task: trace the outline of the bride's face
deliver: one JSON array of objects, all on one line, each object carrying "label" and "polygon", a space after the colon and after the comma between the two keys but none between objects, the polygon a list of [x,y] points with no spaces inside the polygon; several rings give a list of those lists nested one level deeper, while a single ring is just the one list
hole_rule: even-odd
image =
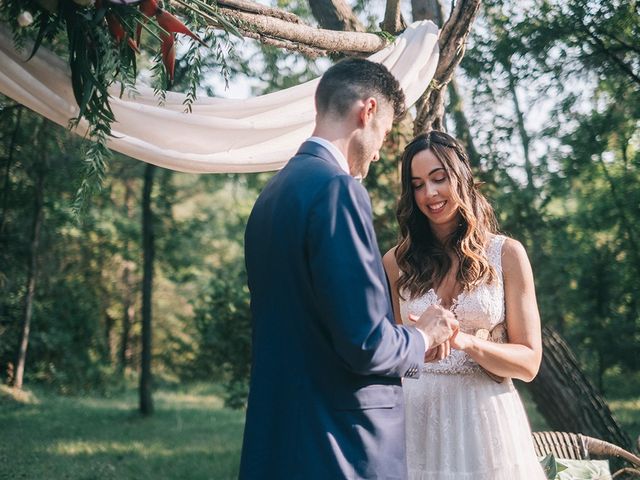
[{"label": "bride's face", "polygon": [[458,204],[452,193],[452,183],[440,160],[434,154],[431,150],[422,150],[413,157],[411,164],[411,181],[415,203],[432,225],[445,226],[449,224],[457,224]]}]

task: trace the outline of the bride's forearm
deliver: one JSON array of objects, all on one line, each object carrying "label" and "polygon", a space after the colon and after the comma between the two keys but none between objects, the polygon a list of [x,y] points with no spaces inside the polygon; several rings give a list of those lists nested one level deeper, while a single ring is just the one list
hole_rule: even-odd
[{"label": "bride's forearm", "polygon": [[498,376],[516,378],[528,382],[532,381],[535,377],[538,371],[540,364],[540,355],[533,349],[521,344],[497,343],[481,339],[470,335],[466,335],[466,341],[463,349],[471,358],[488,371]]}]

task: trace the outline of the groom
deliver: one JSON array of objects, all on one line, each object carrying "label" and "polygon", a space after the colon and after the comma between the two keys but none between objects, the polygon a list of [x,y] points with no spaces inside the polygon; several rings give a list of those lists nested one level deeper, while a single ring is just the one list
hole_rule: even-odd
[{"label": "groom", "polygon": [[355,179],[365,177],[395,119],[404,113],[404,96],[395,77],[382,65],[359,59],[347,59],[333,66],[322,77],[315,96],[317,114],[315,131],[283,169],[270,182],[259,196],[248,222],[245,237],[245,254],[253,320],[252,371],[240,472],[240,479],[283,480],[406,479],[403,398],[400,377],[418,377],[426,349],[447,340],[458,325],[451,312],[432,306],[411,327],[394,325],[386,281],[373,227],[370,200],[364,187]]}]

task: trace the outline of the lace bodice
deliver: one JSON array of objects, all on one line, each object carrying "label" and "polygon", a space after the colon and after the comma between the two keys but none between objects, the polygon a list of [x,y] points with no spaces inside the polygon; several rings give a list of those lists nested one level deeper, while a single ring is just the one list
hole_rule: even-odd
[{"label": "lace bodice", "polygon": [[[495,270],[497,275],[493,283],[485,283],[469,291],[463,291],[453,302],[450,308],[456,315],[460,324],[461,331],[474,335],[482,328],[490,332],[505,321],[505,314],[504,291],[501,258],[502,247],[506,237],[499,235],[494,235],[490,241],[487,251],[488,260]],[[440,362],[432,362],[424,364],[423,371],[438,373],[473,373],[480,370],[480,366],[462,351],[452,350],[451,355]],[[408,314],[421,315],[431,304],[441,304],[441,300],[433,288],[424,295],[416,298],[408,298],[408,291],[405,296],[408,300],[400,299],[400,312],[403,323],[411,324],[408,318]]]}]

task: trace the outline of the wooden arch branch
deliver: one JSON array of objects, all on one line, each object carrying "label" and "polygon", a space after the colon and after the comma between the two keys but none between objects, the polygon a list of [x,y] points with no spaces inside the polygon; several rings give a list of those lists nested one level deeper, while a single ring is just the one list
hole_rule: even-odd
[{"label": "wooden arch branch", "polygon": [[[218,0],[217,7],[223,15],[232,21],[244,36],[257,39],[278,46],[315,56],[338,52],[365,55],[370,55],[384,48],[389,42],[383,37],[376,34],[361,32],[328,30],[314,27],[304,24],[297,16],[279,9],[264,7],[245,0]],[[222,27],[211,17],[208,23],[213,27],[218,28]]]},{"label": "wooden arch branch", "polygon": [[458,0],[454,6],[450,16],[443,26],[439,38],[440,56],[438,65],[433,80],[421,98],[418,102],[418,113],[414,125],[414,135],[433,129],[444,130],[443,120],[444,116],[444,98],[446,87],[451,80],[454,72],[464,55],[467,37],[480,6],[480,0]]}]

